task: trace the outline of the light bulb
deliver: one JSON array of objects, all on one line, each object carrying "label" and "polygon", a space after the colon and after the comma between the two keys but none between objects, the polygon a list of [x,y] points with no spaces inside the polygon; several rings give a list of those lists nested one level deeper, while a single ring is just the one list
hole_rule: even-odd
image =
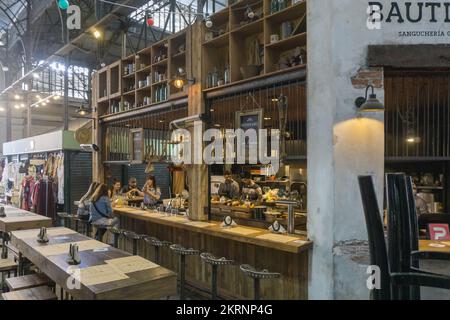
[{"label": "light bulb", "polygon": [[184,80],[180,78],[178,78],[174,80],[174,86],[178,89],[179,89],[183,88],[184,84]]},{"label": "light bulb", "polygon": [[102,33],[98,30],[94,29],[92,35],[93,33],[93,35],[96,39],[100,39],[102,37]]}]

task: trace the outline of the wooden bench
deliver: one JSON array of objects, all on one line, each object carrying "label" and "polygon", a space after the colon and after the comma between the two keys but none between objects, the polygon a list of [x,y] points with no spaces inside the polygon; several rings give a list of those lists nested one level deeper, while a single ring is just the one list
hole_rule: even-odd
[{"label": "wooden bench", "polygon": [[57,296],[49,287],[45,286],[40,286],[42,287],[38,287],[21,290],[4,293],[2,295],[3,300],[57,300]]},{"label": "wooden bench", "polygon": [[15,291],[27,289],[42,286],[46,286],[51,285],[51,281],[48,277],[41,273],[36,273],[38,274],[34,274],[17,277],[11,278],[6,279],[5,282],[8,287],[10,291]]},{"label": "wooden bench", "polygon": [[8,259],[0,259],[0,272],[8,272],[13,271],[17,269],[17,263],[12,259],[6,258]]}]

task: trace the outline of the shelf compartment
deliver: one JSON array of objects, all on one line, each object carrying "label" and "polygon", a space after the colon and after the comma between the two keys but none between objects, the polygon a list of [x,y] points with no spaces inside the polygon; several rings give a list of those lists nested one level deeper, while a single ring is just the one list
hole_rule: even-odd
[{"label": "shelf compartment", "polygon": [[239,27],[231,31],[232,34],[236,34],[236,33],[240,35],[246,36],[254,34],[263,33],[264,31],[264,19],[262,18],[255,21],[249,23],[245,25]]},{"label": "shelf compartment", "polygon": [[306,46],[307,33],[302,33],[301,34],[295,35],[278,41],[273,43],[268,44],[267,43],[265,47],[266,49],[270,49],[285,50],[292,49],[298,46]]},{"label": "shelf compartment", "polygon": [[[264,15],[264,11],[263,6],[264,5],[263,0],[256,1],[254,0],[243,0],[236,3],[231,6],[230,15],[230,29],[231,31],[242,28],[247,25],[252,24],[257,21],[263,19]],[[249,6],[253,12],[255,16],[251,19],[246,16],[246,11]]]},{"label": "shelf compartment", "polygon": [[[267,14],[266,16],[266,20],[272,23],[280,24],[282,22],[293,20],[302,17],[305,13],[306,15],[306,1],[304,0],[302,1],[289,6],[286,8],[276,12],[272,14]],[[268,4],[270,10],[270,0]],[[266,12],[269,13],[269,11]]]},{"label": "shelf compartment", "polygon": [[202,45],[209,47],[213,47],[217,48],[222,47],[226,45],[228,45],[229,39],[229,34],[228,32],[226,33],[216,37],[211,40],[204,42],[204,44]]}]

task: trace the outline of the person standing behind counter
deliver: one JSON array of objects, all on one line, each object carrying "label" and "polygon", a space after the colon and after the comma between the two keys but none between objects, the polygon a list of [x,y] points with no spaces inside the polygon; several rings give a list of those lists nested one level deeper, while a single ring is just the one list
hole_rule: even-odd
[{"label": "person standing behind counter", "polygon": [[245,172],[241,174],[242,188],[242,199],[245,200],[247,199],[253,201],[258,200],[262,198],[262,191],[261,187],[252,180],[251,177],[250,173],[246,172]]},{"label": "person standing behind counter", "polygon": [[156,186],[156,181],[154,176],[149,176],[142,190],[142,191],[144,195],[144,205],[149,206],[154,206],[160,203],[161,201],[161,193],[160,189]]},{"label": "person standing behind counter", "polygon": [[129,184],[128,185],[123,187],[122,190],[122,194],[127,194],[131,193],[131,195],[136,196],[143,196],[143,195],[141,191],[138,187],[137,184],[137,180],[135,177],[131,177],[129,180]]},{"label": "person standing behind counter", "polygon": [[221,198],[223,196],[228,198],[229,199],[235,199],[239,198],[240,193],[239,192],[240,190],[239,185],[232,177],[232,175],[230,171],[225,171],[224,174],[224,179],[225,179],[224,183],[221,183],[218,190],[218,194]]},{"label": "person standing behind counter", "polygon": [[[89,221],[92,225],[99,226],[116,226],[118,223],[118,219],[113,217],[113,212],[110,199],[108,196],[108,187],[104,184],[100,184],[97,188],[92,198],[90,209],[90,213],[91,212]],[[98,228],[95,236],[97,241],[102,241],[103,236],[107,229],[102,228]]]}]

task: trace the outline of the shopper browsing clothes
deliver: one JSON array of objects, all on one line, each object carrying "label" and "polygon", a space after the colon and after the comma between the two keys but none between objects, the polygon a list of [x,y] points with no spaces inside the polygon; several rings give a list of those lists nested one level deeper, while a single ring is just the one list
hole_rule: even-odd
[{"label": "shopper browsing clothes", "polygon": [[144,204],[147,206],[154,206],[160,203],[161,203],[161,193],[160,189],[156,185],[156,181],[154,176],[149,176],[143,188],[144,200]]},{"label": "shopper browsing clothes", "polygon": [[100,184],[97,188],[93,196],[90,208],[91,213],[90,218],[90,223],[95,226],[99,227],[101,226],[103,228],[97,228],[96,240],[102,241],[103,236],[106,231],[105,227],[114,226],[118,225],[118,219],[113,217],[113,213],[110,199],[108,196],[108,187],[104,184]]}]

